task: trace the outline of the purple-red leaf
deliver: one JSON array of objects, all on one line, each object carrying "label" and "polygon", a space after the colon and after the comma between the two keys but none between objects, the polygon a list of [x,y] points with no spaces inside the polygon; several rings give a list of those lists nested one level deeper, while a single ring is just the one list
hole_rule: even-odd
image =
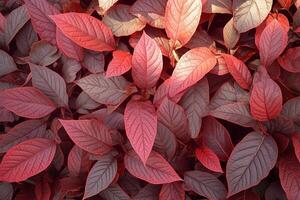
[{"label": "purple-red leaf", "polygon": [[208,169],[215,172],[223,173],[222,167],[221,167],[219,158],[217,156],[211,149],[203,145],[202,145],[195,150],[195,154],[197,158],[203,166],[204,166]]},{"label": "purple-red leaf", "polygon": [[23,181],[43,171],[49,166],[53,159],[55,154],[56,148],[56,142],[47,139],[37,138],[35,139],[27,140],[15,146],[8,151],[5,155],[0,165],[0,180],[7,182],[18,182]]},{"label": "purple-red leaf", "polygon": [[152,184],[163,184],[170,183],[182,180],[168,162],[159,154],[153,151],[151,152],[145,165],[139,157],[134,151],[131,151],[125,155],[124,161],[126,169],[134,176],[138,178],[146,181]]},{"label": "purple-red leaf", "polygon": [[159,194],[159,200],[185,200],[185,193],[183,185],[181,182],[172,182],[174,183],[165,184],[163,185],[161,190]]},{"label": "purple-red leaf", "polygon": [[144,164],[145,164],[150,153],[152,149],[155,139],[157,131],[157,115],[154,107],[151,102],[147,101],[147,102],[131,100],[127,105],[124,112],[124,118],[126,134],[132,146],[135,151],[139,156]]}]

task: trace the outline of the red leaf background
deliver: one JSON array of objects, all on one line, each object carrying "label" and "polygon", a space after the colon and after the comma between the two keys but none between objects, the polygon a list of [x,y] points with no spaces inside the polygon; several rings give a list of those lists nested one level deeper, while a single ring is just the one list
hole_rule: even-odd
[{"label": "red leaf background", "polygon": [[300,0],[83,0],[0,0],[0,199],[7,200],[97,199],[106,200],[154,199],[163,200],[205,199],[216,200],[235,199],[300,200]]}]

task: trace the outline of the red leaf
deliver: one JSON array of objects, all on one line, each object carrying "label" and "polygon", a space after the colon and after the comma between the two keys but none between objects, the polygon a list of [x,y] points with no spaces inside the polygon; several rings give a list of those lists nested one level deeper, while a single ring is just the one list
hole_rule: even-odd
[{"label": "red leaf", "polygon": [[84,195],[83,199],[86,199],[97,194],[105,189],[111,184],[115,177],[117,173],[117,160],[112,157],[113,156],[107,155],[106,156],[100,157],[96,163],[94,164],[89,173],[87,177]]},{"label": "red leaf", "polygon": [[18,182],[23,181],[41,172],[47,168],[53,160],[55,153],[56,149],[56,145],[54,141],[49,140],[47,139],[37,138],[35,139],[27,140],[15,146],[8,151],[3,158],[2,163],[1,161],[0,167],[1,181],[12,182]]},{"label": "red leaf", "polygon": [[155,41],[151,38],[144,32],[142,36],[137,44],[134,49],[132,60],[132,77],[136,85],[140,88],[145,89],[149,89],[155,86],[156,82],[159,80],[161,72],[162,72],[163,65],[162,54],[159,47],[158,46]]},{"label": "red leaf", "polygon": [[35,194],[36,200],[50,200],[51,196],[51,189],[49,184],[45,179],[44,177],[43,179],[36,182],[35,189]]},{"label": "red leaf", "polygon": [[294,148],[295,154],[299,162],[300,162],[300,135],[297,133],[292,136],[292,140]]},{"label": "red leaf", "polygon": [[293,153],[289,155],[287,155],[283,156],[279,163],[279,176],[281,184],[286,194],[288,200],[297,200],[300,194],[300,166],[299,162]]},{"label": "red leaf", "polygon": [[285,54],[278,58],[278,60],[277,60],[282,68],[290,72],[297,73],[299,73],[300,71],[300,66],[299,68],[300,62],[300,47],[294,47],[296,48],[291,48],[286,51]]},{"label": "red leaf", "polygon": [[250,72],[246,65],[242,61],[231,55],[226,54],[222,54],[223,58],[224,58],[227,65],[227,67],[230,73],[239,85],[244,89],[249,89],[251,85],[252,81],[252,77]]},{"label": "red leaf", "polygon": [[[83,13],[64,13],[66,14],[52,15],[49,17],[54,21],[57,26],[63,33],[67,37],[78,45],[82,47],[96,51],[109,51],[113,50],[115,46],[115,42],[111,30],[107,26],[100,21],[93,17]],[[74,34],[75,31],[78,34]]]},{"label": "red leaf", "polygon": [[256,185],[269,174],[270,170],[275,166],[277,159],[278,155],[278,151],[277,144],[271,136],[263,135],[257,132],[251,132],[240,141],[235,147],[229,158],[226,168],[226,176],[228,184],[228,197],[238,193],[251,187]]},{"label": "red leaf", "polygon": [[220,160],[225,161],[227,161],[231,153],[234,146],[233,145],[229,134],[226,128],[219,122],[214,118],[212,117],[208,117],[203,120],[203,125],[200,134],[200,138],[203,142],[206,145],[218,156]]},{"label": "red leaf", "polygon": [[47,97],[38,90],[32,87],[21,87],[17,88],[14,88],[5,90],[1,92],[0,93],[0,105],[4,107],[8,110],[13,112],[17,115],[22,116],[20,117],[35,118],[40,118],[45,116],[49,114],[56,109],[56,107],[54,103]]},{"label": "red leaf", "polygon": [[113,7],[105,14],[103,18],[103,22],[110,28],[115,36],[119,37],[124,36],[128,36],[134,33],[135,32],[140,31],[145,27],[145,23],[143,22],[138,18],[130,13],[130,5],[118,4]]},{"label": "red leaf", "polygon": [[167,0],[148,1],[146,0],[138,0],[131,6],[130,11],[132,13],[136,16],[141,20],[156,28],[164,28],[164,21],[165,9],[167,2]]},{"label": "red leaf", "polygon": [[165,10],[165,27],[168,37],[173,41],[173,47],[178,48],[186,44],[190,40],[192,36],[195,32],[198,26],[200,19],[202,7],[202,4],[200,0],[168,0]]},{"label": "red leaf", "polygon": [[186,171],[184,175],[184,182],[187,187],[188,190],[192,190],[193,191],[199,195],[203,196],[209,199],[215,200],[220,199],[226,199],[226,196],[227,192],[222,182],[217,179],[214,175],[205,172],[197,171]]},{"label": "red leaf", "polygon": [[8,134],[4,134],[0,141],[0,152],[3,153],[15,145],[20,143],[26,140],[34,138],[45,138],[46,136],[46,128],[47,124],[42,120],[29,120],[20,123],[15,126],[6,133]]},{"label": "red leaf", "polygon": [[273,20],[272,22],[268,24],[261,34],[260,40],[259,43],[259,51],[260,55],[261,63],[267,67],[273,63],[280,55],[283,52],[287,45],[288,41],[288,37],[287,33],[277,20]]},{"label": "red leaf", "polygon": [[113,52],[113,58],[109,64],[107,68],[106,74],[106,78],[109,78],[115,76],[119,76],[125,73],[131,69],[132,67],[132,55],[128,52],[123,51],[119,50],[117,50]]},{"label": "red leaf", "polygon": [[172,97],[197,83],[200,80],[216,65],[216,59],[209,49],[201,47],[200,48],[196,48],[189,51],[182,56],[178,62],[175,68],[171,77],[171,82],[169,95]]},{"label": "red leaf", "polygon": [[57,28],[56,31],[56,35],[57,45],[60,50],[68,57],[72,58],[78,61],[81,61],[83,58],[84,54],[83,49],[67,37],[65,36],[59,28]]},{"label": "red leaf", "polygon": [[134,176],[138,178],[146,181],[152,184],[163,184],[170,183],[183,180],[177,175],[177,174],[168,162],[159,154],[153,151],[151,152],[145,165],[136,153],[132,151],[131,151],[125,155],[124,162],[126,169]]},{"label": "red leaf", "polygon": [[184,109],[187,115],[189,130],[192,139],[198,137],[202,123],[202,117],[206,116],[209,112],[208,108],[209,102],[209,90],[208,79],[204,78],[188,90],[184,95],[181,101],[181,104]]},{"label": "red leaf", "polygon": [[181,182],[172,182],[174,183],[165,184],[163,185],[161,190],[159,194],[159,200],[175,200],[173,199],[180,200],[185,200],[185,193],[183,185]]},{"label": "red leaf", "polygon": [[29,13],[34,30],[38,33],[41,38],[55,45],[56,43],[56,27],[55,25],[48,16],[49,15],[54,15],[59,14],[59,12],[56,7],[52,6],[47,0],[24,0]]},{"label": "red leaf", "polygon": [[63,78],[57,73],[53,71],[46,67],[34,65],[35,64],[30,64],[30,67],[32,75],[32,82],[33,86],[37,88],[41,91],[52,100],[59,106],[64,107],[68,107],[68,96],[66,90],[66,84]]},{"label": "red leaf", "polygon": [[87,152],[78,147],[79,146],[74,145],[69,154],[68,157],[67,164],[68,162],[68,170],[71,176],[79,177],[82,174],[84,174],[88,172],[92,163],[92,162],[89,158],[90,154]]},{"label": "red leaf", "polygon": [[195,154],[197,158],[200,162],[202,164],[208,169],[212,171],[217,172],[223,173],[222,167],[221,167],[219,158],[217,156],[211,149],[203,145],[202,145],[195,150]]},{"label": "red leaf", "polygon": [[[282,95],[280,87],[271,79],[270,79],[268,75],[261,75],[259,71],[255,75],[255,79],[261,79],[259,80],[254,80],[253,86],[250,98],[250,108],[252,116],[257,120],[262,121],[266,121],[274,118],[278,116],[281,111],[282,107]],[[265,70],[262,66],[260,70]]]},{"label": "red leaf", "polygon": [[126,134],[132,146],[135,151],[139,156],[144,164],[145,164],[150,153],[152,149],[155,139],[157,131],[157,117],[156,113],[155,108],[149,101],[145,102],[132,100],[127,105],[124,112],[124,118]]},{"label": "red leaf", "polygon": [[74,141],[73,142],[81,148],[91,153],[103,155],[111,150],[112,141],[110,133],[108,128],[104,125],[98,121],[94,120],[63,120],[59,119],[60,123],[62,124],[70,138]]}]

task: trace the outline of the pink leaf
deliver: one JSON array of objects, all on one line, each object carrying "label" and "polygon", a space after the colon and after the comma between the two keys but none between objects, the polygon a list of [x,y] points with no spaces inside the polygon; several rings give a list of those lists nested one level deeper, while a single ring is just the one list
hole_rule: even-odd
[{"label": "pink leaf", "polygon": [[139,157],[134,151],[131,151],[125,155],[124,162],[126,169],[134,176],[138,178],[146,181],[152,184],[163,184],[170,183],[182,180],[168,162],[159,154],[153,151],[151,153],[145,165]]},{"label": "pink leaf", "polygon": [[172,97],[190,87],[197,83],[200,80],[216,65],[216,59],[209,49],[203,47],[199,47],[191,50],[186,53],[181,57],[176,66],[171,77],[171,82],[169,95]]},{"label": "pink leaf", "polygon": [[158,46],[155,41],[151,38],[144,32],[142,36],[136,46],[133,53],[132,62],[132,76],[134,81],[137,86],[143,89],[148,89],[154,87],[159,78],[162,71],[163,65],[162,54]]},{"label": "pink leaf", "polygon": [[56,145],[54,141],[49,140],[47,139],[37,138],[35,139],[27,140],[15,146],[8,151],[5,155],[0,165],[0,176],[1,181],[12,182],[20,182],[25,180],[41,172],[47,168],[53,160],[55,153],[56,149]]},{"label": "pink leaf", "polygon": [[113,58],[107,67],[106,76],[108,78],[115,76],[119,76],[125,73],[131,69],[132,67],[132,55],[128,52],[123,51],[119,50],[117,50],[113,52]]},{"label": "pink leaf", "polygon": [[195,150],[195,154],[197,158],[201,163],[202,164],[208,169],[215,172],[223,173],[223,171],[221,167],[219,159],[215,153],[210,149],[207,147],[203,145],[202,145]]},{"label": "pink leaf", "polygon": [[202,6],[201,0],[168,0],[165,11],[165,28],[168,36],[173,42],[173,46],[176,48],[180,47],[184,45],[189,41],[196,30],[200,21]]},{"label": "pink leaf", "polygon": [[278,150],[277,145],[275,141],[271,136],[256,132],[251,132],[240,141],[235,147],[227,163],[226,170],[226,176],[228,184],[228,197],[238,193],[251,187],[256,185],[269,174],[270,170],[275,166],[277,160],[278,154]]},{"label": "pink leaf", "polygon": [[[49,17],[54,21],[57,26],[62,32],[64,35],[81,47],[96,51],[109,51],[113,50],[115,46],[115,42],[111,31],[108,27],[99,20],[93,17],[83,13],[64,13],[66,14],[52,15]],[[76,34],[73,33],[76,32]]]},{"label": "pink leaf", "polygon": [[67,164],[68,162],[68,170],[70,174],[70,176],[75,176],[73,177],[79,176],[88,172],[91,166],[92,162],[89,158],[90,154],[87,152],[83,150],[76,145],[74,145],[69,154],[68,157]]},{"label": "pink leaf", "polygon": [[60,122],[63,126],[69,136],[73,141],[73,142],[81,148],[91,153],[103,155],[111,150],[112,141],[109,129],[102,123],[98,121],[94,120],[59,120]]},{"label": "pink leaf", "polygon": [[14,88],[5,90],[1,92],[0,93],[0,105],[20,116],[22,117],[33,118],[40,118],[45,116],[49,114],[56,109],[56,107],[54,103],[47,97],[42,93],[40,91],[33,87],[21,87],[19,88]]},{"label": "pink leaf", "polygon": [[277,60],[282,68],[290,72],[296,73],[300,73],[300,47],[294,47],[296,48],[291,48],[286,51],[282,56],[277,59]]},{"label": "pink leaf", "polygon": [[127,105],[124,112],[124,118],[126,134],[131,144],[135,151],[139,156],[144,164],[145,164],[153,146],[157,131],[157,117],[156,113],[155,108],[149,101],[145,102],[132,100]]}]

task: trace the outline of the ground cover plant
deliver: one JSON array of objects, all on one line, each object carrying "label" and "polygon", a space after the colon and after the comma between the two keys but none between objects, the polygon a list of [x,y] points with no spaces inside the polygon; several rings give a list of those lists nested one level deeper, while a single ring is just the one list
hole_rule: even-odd
[{"label": "ground cover plant", "polygon": [[0,0],[0,200],[39,200],[82,199],[121,200],[182,200],[186,199],[233,200],[300,200],[300,0],[118,0]]}]

